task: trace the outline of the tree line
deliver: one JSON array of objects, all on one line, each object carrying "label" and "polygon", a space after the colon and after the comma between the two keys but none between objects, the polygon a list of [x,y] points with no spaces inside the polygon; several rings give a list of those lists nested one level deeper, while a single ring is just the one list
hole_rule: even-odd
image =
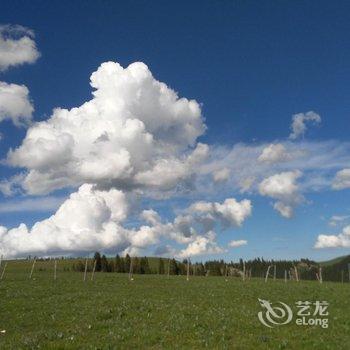
[{"label": "tree line", "polygon": [[[223,260],[211,260],[204,262],[197,262],[193,263],[189,262],[185,259],[181,261],[174,259],[139,257],[135,257],[131,258],[128,254],[124,257],[117,255],[113,258],[102,255],[98,252],[96,252],[93,259],[89,260],[87,270],[91,271],[96,260],[95,272],[107,272],[128,273],[132,270],[133,274],[157,274],[186,275],[189,267],[189,274],[199,276],[242,276],[243,271],[251,277],[264,277],[269,266],[276,266],[276,278],[284,278],[286,270],[289,273],[294,274],[294,267],[298,269],[299,279],[315,280],[319,267],[317,263],[308,259],[294,260],[267,260],[260,258],[244,261],[241,259],[237,262],[226,262]],[[73,264],[73,270],[81,272],[85,270],[85,260],[79,260]],[[326,279],[331,274],[327,271],[324,277]]]}]

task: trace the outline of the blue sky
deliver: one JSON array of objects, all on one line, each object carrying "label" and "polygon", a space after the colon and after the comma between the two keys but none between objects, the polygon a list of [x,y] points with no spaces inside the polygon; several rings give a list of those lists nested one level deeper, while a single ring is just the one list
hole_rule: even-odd
[{"label": "blue sky", "polygon": [[[318,125],[307,125],[307,131],[300,141],[312,143],[313,149],[332,139],[337,144],[326,148],[340,147],[345,155],[349,148],[350,105],[348,99],[350,48],[349,37],[350,27],[348,2],[340,1],[335,5],[327,1],[308,2],[234,1],[147,2],[141,1],[115,2],[44,2],[2,1],[0,20],[1,24],[19,24],[35,31],[35,41],[41,56],[35,63],[12,67],[0,73],[0,81],[27,85],[35,110],[32,118],[37,121],[47,120],[55,107],[71,109],[91,99],[90,75],[105,61],[117,61],[124,67],[136,61],[144,62],[157,80],[163,82],[183,96],[201,103],[207,131],[196,140],[214,147],[232,148],[241,143],[254,148],[273,143],[287,143],[293,114],[315,111],[323,120]],[[305,184],[302,193],[303,199],[295,206],[293,218],[287,219],[282,217],[271,207],[277,199],[261,195],[256,191],[244,193],[228,183],[225,187],[183,196],[177,195],[161,201],[143,198],[143,207],[158,207],[168,221],[173,219],[173,209],[180,210],[195,200],[217,201],[221,203],[227,197],[252,200],[253,212],[239,228],[218,229],[217,243],[224,247],[231,239],[245,239],[249,244],[217,254],[219,258],[233,259],[261,256],[273,258],[292,258],[307,257],[320,260],[348,253],[349,247],[313,249],[318,234],[339,234],[346,225],[346,219],[335,227],[328,224],[333,215],[345,217],[350,214],[349,188],[345,187],[338,191],[325,184],[319,188],[313,184]],[[30,226],[54,213],[55,202],[45,210],[0,212],[0,225],[12,228],[23,222]],[[0,131],[3,136],[0,145],[1,158],[5,158],[9,149],[19,147],[25,137],[26,128],[17,128],[9,119],[0,122]],[[0,177],[3,181],[24,170],[3,165],[0,169]],[[328,180],[346,167],[347,157],[343,155],[338,167],[331,168],[322,178]],[[10,197],[0,196],[3,206],[27,199],[23,192]],[[299,170],[313,174],[319,171],[319,166],[305,170],[289,167],[285,169],[278,168],[278,172]],[[63,199],[72,189],[63,188],[49,195]],[[204,259],[210,256],[204,254],[197,259]],[[301,168],[305,167],[309,160],[305,159]]]}]

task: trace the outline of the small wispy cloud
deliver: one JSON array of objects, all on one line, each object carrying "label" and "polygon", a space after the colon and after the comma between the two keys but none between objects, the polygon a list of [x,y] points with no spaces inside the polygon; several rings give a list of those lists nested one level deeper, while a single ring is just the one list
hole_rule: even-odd
[{"label": "small wispy cloud", "polygon": [[247,240],[233,240],[229,242],[228,245],[230,247],[234,247],[232,248],[239,247],[245,245],[247,245],[248,241],[247,243]]},{"label": "small wispy cloud", "polygon": [[335,227],[341,224],[345,221],[349,219],[350,219],[350,215],[333,215],[330,219],[328,223],[330,226]]},{"label": "small wispy cloud", "polygon": [[11,200],[0,203],[0,213],[28,212],[47,212],[54,211],[64,202],[65,198],[64,197],[60,197],[48,196],[50,197],[36,198],[32,198]]},{"label": "small wispy cloud", "polygon": [[307,129],[306,123],[320,124],[321,122],[321,116],[316,113],[312,111],[310,111],[306,113],[299,113],[294,115],[292,119],[292,123],[291,128],[292,131],[289,137],[290,139],[294,140],[304,135]]}]

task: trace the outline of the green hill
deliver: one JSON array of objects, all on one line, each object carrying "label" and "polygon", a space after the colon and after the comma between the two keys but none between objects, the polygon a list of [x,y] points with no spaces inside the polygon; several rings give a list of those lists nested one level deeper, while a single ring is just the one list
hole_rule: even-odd
[{"label": "green hill", "polygon": [[350,255],[344,255],[346,256],[342,256],[335,258],[332,259],[327,261],[319,262],[319,265],[323,267],[324,266],[328,266],[340,263],[341,262],[344,260],[349,259],[350,257]]},{"label": "green hill", "polygon": [[339,281],[350,282],[350,255],[346,255],[348,256],[344,256],[333,259],[328,261],[322,262],[319,263],[323,270],[323,276],[325,280],[334,281]]}]

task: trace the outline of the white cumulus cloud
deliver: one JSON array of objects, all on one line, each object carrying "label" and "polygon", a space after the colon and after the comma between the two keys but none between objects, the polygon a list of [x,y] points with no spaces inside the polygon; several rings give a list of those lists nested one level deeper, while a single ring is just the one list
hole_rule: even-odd
[{"label": "white cumulus cloud", "polygon": [[317,240],[315,244],[315,248],[350,248],[350,226],[346,226],[341,233],[340,233],[336,235],[328,235],[322,234],[317,237]]},{"label": "white cumulus cloud", "polygon": [[20,65],[26,63],[33,63],[40,57],[40,53],[37,49],[36,44],[34,40],[34,33],[29,29],[22,26],[16,25],[2,25],[0,28],[0,70],[4,71],[10,67]]},{"label": "white cumulus cloud", "polygon": [[200,106],[196,101],[178,97],[177,93],[154,78],[146,65],[140,62],[134,63],[125,68],[114,62],[105,62],[91,76],[91,84],[94,90],[92,99],[81,106],[69,110],[57,108],[48,120],[34,124],[28,131],[22,145],[18,148],[9,152],[8,159],[9,165],[27,168],[27,175],[22,184],[23,188],[30,194],[48,193],[56,189],[88,183],[96,184],[102,188],[118,188],[122,189],[141,188],[153,188],[157,190],[167,191],[178,187],[185,188],[191,186],[197,164],[206,157],[208,150],[206,145],[196,143],[197,138],[204,133],[205,127],[201,114]]},{"label": "white cumulus cloud", "polygon": [[273,175],[265,179],[261,182],[259,186],[259,190],[262,195],[267,196],[274,198],[281,199],[287,199],[294,196],[298,190],[298,186],[296,180],[302,175],[300,171],[296,170],[296,171],[283,172],[278,174]]},{"label": "white cumulus cloud", "polygon": [[10,119],[16,126],[23,125],[27,125],[30,123],[34,109],[29,97],[29,91],[26,86],[22,85],[13,84],[9,84],[5,82],[0,82],[0,122],[6,119]]},{"label": "white cumulus cloud", "polygon": [[[9,257],[21,257],[31,254],[41,255],[90,253],[97,250],[102,250],[106,252],[118,252],[122,254],[139,252],[149,247],[158,246],[166,242],[173,241],[186,247],[178,251],[173,250],[174,255],[183,257],[188,255],[213,254],[225,251],[218,246],[214,229],[224,223],[233,226],[241,225],[250,209],[238,208],[239,204],[243,207],[248,203],[231,202],[229,198],[221,204],[215,203],[218,207],[210,220],[210,227],[205,224],[205,214],[213,213],[212,211],[195,215],[179,215],[171,222],[163,222],[158,213],[151,209],[143,210],[140,215],[145,224],[135,224],[131,226],[127,221],[130,214],[131,200],[130,196],[117,189],[111,189],[104,191],[98,190],[94,185],[84,184],[80,188],[61,204],[55,214],[47,219],[36,222],[31,229],[24,224],[11,229],[0,227],[0,254]],[[35,210],[40,206],[52,207],[58,204],[55,199],[45,198],[41,202],[31,199],[24,200],[15,207],[15,202],[1,205],[0,212],[6,212],[22,210]]]},{"label": "white cumulus cloud", "polygon": [[259,191],[261,195],[270,197],[279,200],[274,204],[274,208],[283,216],[287,218],[292,217],[293,213],[293,207],[301,201],[302,197],[299,193],[299,189],[296,180],[301,177],[302,173],[297,170],[294,171],[284,172],[273,175],[265,179],[260,183],[259,187]]},{"label": "white cumulus cloud", "polygon": [[202,255],[207,254],[205,255],[217,254],[225,252],[225,250],[217,245],[217,244],[211,237],[201,236],[197,236],[194,241],[189,244],[185,249],[181,250],[177,256],[180,258],[187,258],[199,255]]},{"label": "white cumulus cloud", "polygon": [[286,204],[280,201],[279,201],[274,204],[274,209],[278,211],[280,214],[282,216],[289,219],[290,218],[292,218],[294,210],[293,211],[293,206]]},{"label": "white cumulus cloud", "polygon": [[282,144],[280,143],[276,143],[278,144],[271,144],[264,148],[258,159],[260,162],[264,162],[270,164],[286,161],[290,160],[291,156],[287,151],[286,147]]},{"label": "white cumulus cloud", "polygon": [[226,198],[223,203],[214,202],[210,202],[200,201],[193,204],[189,207],[190,212],[201,215],[205,215],[205,218],[209,220],[212,218],[214,221],[219,220],[223,226],[241,226],[247,217],[251,216],[252,210],[252,205],[250,200],[245,199],[240,202],[233,198]]},{"label": "white cumulus cloud", "polygon": [[332,184],[333,189],[340,190],[348,188],[350,188],[350,168],[346,168],[348,169],[344,169],[337,172]]},{"label": "white cumulus cloud", "polygon": [[125,248],[128,244],[128,239],[126,234],[120,223],[126,218],[128,211],[128,205],[124,194],[118,190],[102,191],[97,191],[93,190],[92,185],[83,185],[78,192],[72,194],[59,208],[56,213],[47,219],[38,222],[30,229],[24,224],[12,229],[1,228],[0,235],[0,250],[3,255],[9,257],[24,256],[27,254],[53,254],[57,252],[67,253],[71,252],[95,250],[102,248],[106,249],[113,248]]}]

